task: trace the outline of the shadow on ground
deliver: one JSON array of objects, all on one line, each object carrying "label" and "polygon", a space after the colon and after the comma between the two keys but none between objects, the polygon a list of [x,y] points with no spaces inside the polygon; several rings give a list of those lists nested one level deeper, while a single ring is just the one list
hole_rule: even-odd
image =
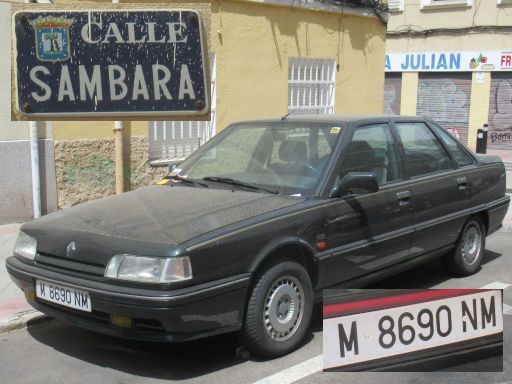
[{"label": "shadow on ground", "polygon": [[[179,344],[146,342],[127,340],[99,334],[79,328],[70,324],[54,320],[36,327],[32,327],[27,330],[35,340],[67,355],[97,366],[107,367],[115,370],[142,377],[172,380],[183,380],[202,376],[212,372],[235,366],[247,362],[237,356],[236,350],[240,346],[234,333]],[[322,314],[320,306],[315,306],[312,323],[303,344],[310,343],[322,329]],[[252,355],[249,361],[264,361],[266,360]]]}]

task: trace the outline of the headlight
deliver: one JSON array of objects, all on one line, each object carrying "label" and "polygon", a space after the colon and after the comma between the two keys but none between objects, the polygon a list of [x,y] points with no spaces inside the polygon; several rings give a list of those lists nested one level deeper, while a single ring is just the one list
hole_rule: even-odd
[{"label": "headlight", "polygon": [[104,276],[110,278],[143,282],[163,283],[167,283],[187,280],[192,278],[192,271],[190,261],[188,256],[181,257],[165,258],[147,257],[123,254],[112,257],[106,269]]},{"label": "headlight", "polygon": [[34,260],[36,254],[37,244],[37,240],[33,237],[21,231],[19,233],[13,250],[14,254],[25,258],[30,260]]}]

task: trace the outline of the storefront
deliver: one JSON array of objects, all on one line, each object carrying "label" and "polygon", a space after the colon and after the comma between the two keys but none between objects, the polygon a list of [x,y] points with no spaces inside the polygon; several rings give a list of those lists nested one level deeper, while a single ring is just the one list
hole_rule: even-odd
[{"label": "storefront", "polygon": [[[489,128],[488,141],[488,149],[512,150],[512,53],[499,51],[461,51],[442,52],[390,53],[386,55],[385,69],[384,110],[385,114],[414,114],[431,117],[440,123],[456,137],[471,146],[475,143],[477,130],[487,123]],[[409,108],[405,112],[401,107],[404,100],[416,100],[416,108]],[[404,72],[409,75],[406,85],[403,80]]]}]

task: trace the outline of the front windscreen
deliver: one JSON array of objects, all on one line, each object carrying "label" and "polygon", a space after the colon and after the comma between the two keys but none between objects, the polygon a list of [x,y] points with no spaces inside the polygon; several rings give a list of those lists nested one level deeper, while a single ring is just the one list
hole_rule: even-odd
[{"label": "front windscreen", "polygon": [[342,127],[331,124],[314,124],[281,122],[283,123],[244,123],[231,126],[198,150],[179,166],[179,175],[195,180],[202,180],[214,177],[228,178],[250,184],[272,189],[279,193],[293,195],[308,195],[314,190],[335,146],[337,140],[341,133]]}]

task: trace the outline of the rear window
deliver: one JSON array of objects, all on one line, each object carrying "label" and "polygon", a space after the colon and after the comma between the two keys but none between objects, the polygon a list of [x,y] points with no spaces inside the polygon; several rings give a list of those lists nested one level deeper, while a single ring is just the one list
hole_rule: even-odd
[{"label": "rear window", "polygon": [[396,127],[398,131],[405,153],[405,164],[408,177],[416,177],[446,170],[452,167],[450,157],[439,141],[426,124],[419,122],[406,122],[402,123],[396,123]]},{"label": "rear window", "polygon": [[474,164],[474,159],[453,136],[436,124],[434,124],[436,130],[442,141],[453,155],[458,165],[461,167],[472,165]]}]

